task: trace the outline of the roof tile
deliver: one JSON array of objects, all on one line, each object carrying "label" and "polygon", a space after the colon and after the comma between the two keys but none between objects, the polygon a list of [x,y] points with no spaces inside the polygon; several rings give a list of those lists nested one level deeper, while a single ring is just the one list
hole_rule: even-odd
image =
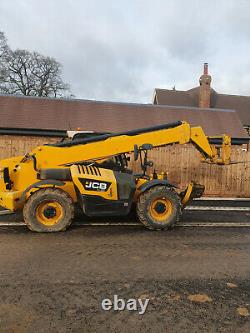
[{"label": "roof tile", "polygon": [[1,128],[13,128],[67,130],[75,130],[80,127],[83,130],[106,131],[122,131],[135,129],[143,127],[157,125],[180,120],[188,121],[193,126],[201,125],[206,134],[212,136],[226,133],[235,138],[247,138],[246,132],[243,128],[239,118],[234,111],[226,110],[202,109],[191,107],[160,106],[149,104],[139,104],[104,102],[86,100],[68,99],[52,99],[3,95],[0,98],[0,104]]}]

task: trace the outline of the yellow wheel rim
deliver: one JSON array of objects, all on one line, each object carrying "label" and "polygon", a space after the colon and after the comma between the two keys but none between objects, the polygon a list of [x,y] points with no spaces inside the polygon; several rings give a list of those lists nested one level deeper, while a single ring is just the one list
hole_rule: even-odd
[{"label": "yellow wheel rim", "polygon": [[158,198],[151,203],[149,209],[151,215],[154,220],[167,223],[168,222],[167,220],[171,215],[173,211],[173,206],[171,202],[171,201],[166,198]]},{"label": "yellow wheel rim", "polygon": [[36,210],[36,217],[39,222],[47,226],[52,226],[59,222],[59,221],[62,217],[64,212],[63,207],[56,201],[47,201],[39,204]]}]

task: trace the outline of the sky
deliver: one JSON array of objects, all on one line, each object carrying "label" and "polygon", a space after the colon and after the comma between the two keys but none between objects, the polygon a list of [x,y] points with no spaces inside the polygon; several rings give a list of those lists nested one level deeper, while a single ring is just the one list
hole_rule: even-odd
[{"label": "sky", "polygon": [[5,34],[12,49],[26,49],[39,52],[44,55],[53,57],[63,65],[63,80],[70,84],[72,92],[76,98],[129,102],[148,103],[152,102],[154,88],[161,88],[183,90],[190,89],[198,85],[198,81],[203,69],[203,62],[209,62],[209,72],[212,76],[212,86],[217,92],[250,96],[250,0],[211,0],[207,1],[189,0],[71,0],[0,0],[0,28]]}]

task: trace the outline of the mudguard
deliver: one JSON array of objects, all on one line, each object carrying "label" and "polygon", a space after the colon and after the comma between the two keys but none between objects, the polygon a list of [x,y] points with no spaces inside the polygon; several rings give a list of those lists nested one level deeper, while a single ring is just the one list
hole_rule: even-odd
[{"label": "mudguard", "polygon": [[138,189],[141,193],[145,192],[147,190],[152,187],[160,185],[162,185],[172,188],[179,188],[176,185],[172,184],[167,180],[154,179],[152,180],[151,180],[141,185]]},{"label": "mudguard", "polygon": [[46,185],[55,186],[63,186],[65,183],[61,181],[57,180],[41,180],[43,181],[39,181],[31,185],[23,192],[21,197],[19,201],[19,203],[21,203],[26,200],[25,199],[26,193],[27,193],[33,188],[40,188],[38,187]]}]

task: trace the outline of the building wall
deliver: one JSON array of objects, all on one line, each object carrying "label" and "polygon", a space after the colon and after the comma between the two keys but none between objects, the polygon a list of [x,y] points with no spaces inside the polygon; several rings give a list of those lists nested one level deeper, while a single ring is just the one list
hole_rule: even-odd
[{"label": "building wall", "polygon": [[[184,188],[191,180],[204,185],[206,189],[205,195],[210,196],[235,197],[250,197],[250,152],[240,147],[233,147],[232,160],[238,162],[244,162],[227,166],[222,166],[212,165],[200,162],[198,151],[193,146],[189,145],[180,146],[180,145],[171,146],[155,149],[150,152],[150,157],[154,162],[154,167],[158,172],[166,170],[168,172],[169,180]],[[2,135],[0,138],[0,159],[6,158],[14,156],[22,155],[30,151],[35,147],[42,144],[56,142],[59,138],[38,137],[16,136]],[[139,171],[138,163],[132,162],[132,169]]]}]

